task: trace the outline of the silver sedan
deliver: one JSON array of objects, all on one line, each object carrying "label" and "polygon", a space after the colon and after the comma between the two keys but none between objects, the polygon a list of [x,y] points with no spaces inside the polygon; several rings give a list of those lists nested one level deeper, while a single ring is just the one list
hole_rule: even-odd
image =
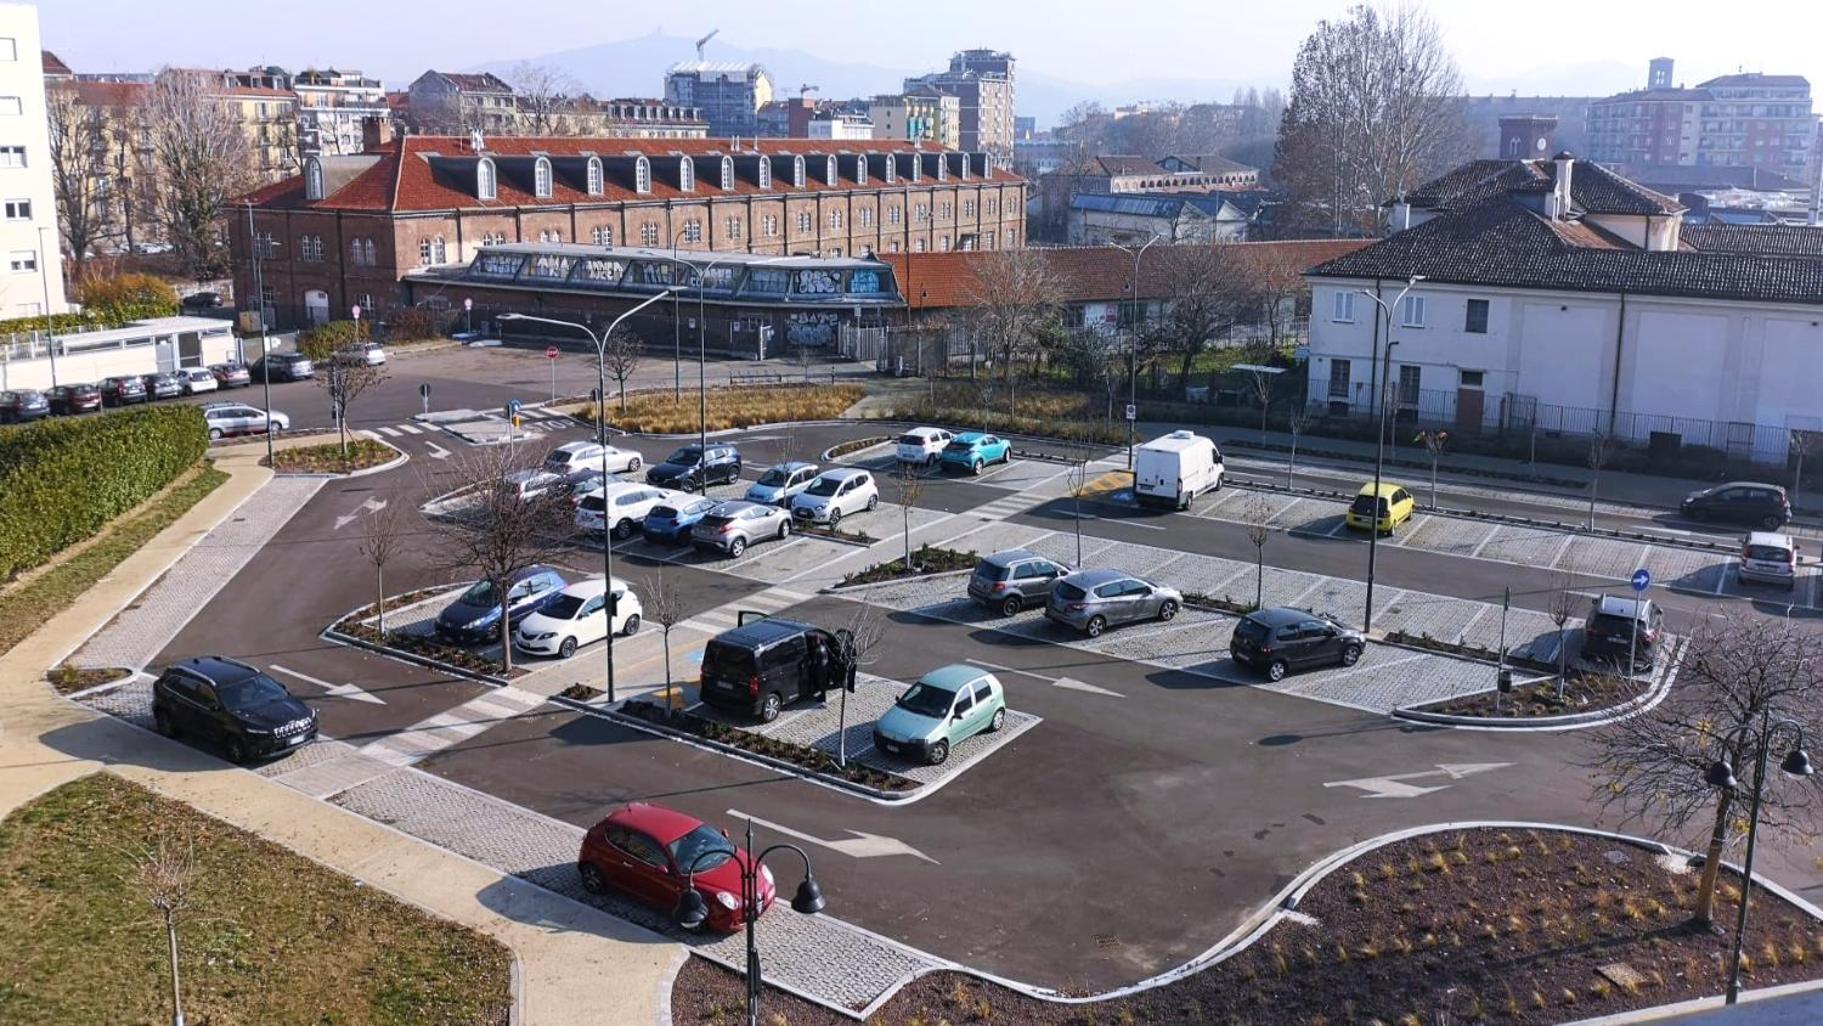
[{"label": "silver sedan", "polygon": [[1097,637],[1108,627],[1131,622],[1153,619],[1169,622],[1182,607],[1182,595],[1176,588],[1151,582],[1120,570],[1096,569],[1073,573],[1059,580],[1053,588],[1045,610],[1050,620]]},{"label": "silver sedan", "polygon": [[771,539],[783,540],[789,536],[791,529],[790,513],[775,505],[736,500],[718,504],[700,519],[691,530],[691,542],[698,550],[712,550],[738,558],[750,544]]}]

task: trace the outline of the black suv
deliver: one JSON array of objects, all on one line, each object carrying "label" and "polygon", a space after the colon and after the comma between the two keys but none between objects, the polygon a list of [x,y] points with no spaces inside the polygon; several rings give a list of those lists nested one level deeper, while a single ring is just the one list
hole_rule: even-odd
[{"label": "black suv", "polygon": [[314,741],[318,732],[317,714],[266,674],[249,665],[223,657],[199,657],[170,665],[154,683],[152,707],[155,726],[159,733],[169,737],[184,735],[217,747],[234,764],[276,754]]},{"label": "black suv", "polygon": [[1663,612],[1653,601],[1602,595],[1593,600],[1589,617],[1585,624],[1581,655],[1584,660],[1592,662],[1610,662],[1618,667],[1626,664],[1631,648],[1633,655],[1632,673],[1649,669],[1654,665],[1658,643],[1662,636]]},{"label": "black suv", "polygon": [[767,617],[743,610],[739,626],[710,639],[703,653],[700,696],[710,706],[772,722],[784,705],[813,695],[820,701],[829,688],[855,687],[855,669],[849,656],[852,636],[845,630],[830,631],[797,621]]},{"label": "black suv", "polygon": [[1691,519],[1744,524],[1775,531],[1791,519],[1791,506],[1784,488],[1776,485],[1751,482],[1731,482],[1691,493],[1683,501],[1680,508],[1682,514]]},{"label": "black suv", "polygon": [[1290,669],[1324,665],[1353,666],[1365,649],[1365,639],[1362,634],[1326,616],[1309,611],[1285,607],[1276,607],[1256,611],[1242,618],[1236,625],[1231,638],[1230,654],[1235,661],[1261,671],[1272,681],[1281,681]]},{"label": "black suv", "polygon": [[704,491],[708,486],[738,480],[742,466],[742,458],[735,445],[711,444],[706,447],[695,445],[685,446],[672,453],[664,462],[649,468],[646,478],[648,484],[685,491]]}]

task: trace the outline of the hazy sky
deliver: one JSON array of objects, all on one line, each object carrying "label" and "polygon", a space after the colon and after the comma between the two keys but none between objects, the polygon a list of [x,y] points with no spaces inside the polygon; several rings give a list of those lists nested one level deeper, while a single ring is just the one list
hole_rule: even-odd
[{"label": "hazy sky", "polygon": [[[1268,84],[1285,81],[1298,42],[1319,18],[1342,16],[1348,4],[1336,0],[1281,0],[1217,3],[1200,0],[1160,0],[1130,7],[1098,0],[925,0],[911,5],[791,0],[701,0],[687,5],[551,0],[39,0],[45,43],[79,71],[143,69],[165,63],[240,67],[260,63],[358,66],[391,79],[431,66],[456,68],[493,60],[516,59],[653,32],[693,37],[714,28],[742,46],[799,48],[830,58],[909,69],[940,63],[951,50],[971,45],[1011,49],[1026,68],[1090,83],[1164,77],[1239,79]],[[1646,59],[1662,54],[1678,58],[1678,78],[1689,83],[1738,68],[1807,74],[1823,93],[1823,5],[1814,0],[1761,0],[1735,9],[1707,0],[1536,0],[1514,5],[1480,0],[1438,0],[1430,4],[1473,91],[1566,91],[1604,66],[1608,82],[1589,82],[1592,92],[1643,82]]]}]

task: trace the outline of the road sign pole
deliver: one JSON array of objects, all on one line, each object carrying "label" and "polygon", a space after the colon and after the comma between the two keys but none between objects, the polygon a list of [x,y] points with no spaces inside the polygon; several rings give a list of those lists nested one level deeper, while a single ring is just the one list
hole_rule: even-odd
[{"label": "road sign pole", "polygon": [[1636,602],[1629,635],[1629,657],[1626,674],[1630,677],[1636,673],[1636,659],[1639,628],[1639,604],[1651,582],[1651,572],[1645,568],[1639,568],[1632,577],[1631,584],[1635,593]]},{"label": "road sign pole", "polygon": [[429,410],[429,403],[431,392],[431,385],[427,382],[420,384],[419,389],[424,414],[428,416]]}]

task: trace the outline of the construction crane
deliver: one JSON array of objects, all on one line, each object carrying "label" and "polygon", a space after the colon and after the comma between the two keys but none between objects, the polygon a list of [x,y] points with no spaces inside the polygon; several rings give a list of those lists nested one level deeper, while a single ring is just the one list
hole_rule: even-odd
[{"label": "construction crane", "polygon": [[719,33],[719,28],[715,28],[695,42],[695,48],[698,55],[699,62],[704,59],[704,51],[705,45]]},{"label": "construction crane", "polygon": [[815,91],[820,91],[820,87],[813,84],[802,84],[799,89],[799,95],[801,100],[809,93]]}]

